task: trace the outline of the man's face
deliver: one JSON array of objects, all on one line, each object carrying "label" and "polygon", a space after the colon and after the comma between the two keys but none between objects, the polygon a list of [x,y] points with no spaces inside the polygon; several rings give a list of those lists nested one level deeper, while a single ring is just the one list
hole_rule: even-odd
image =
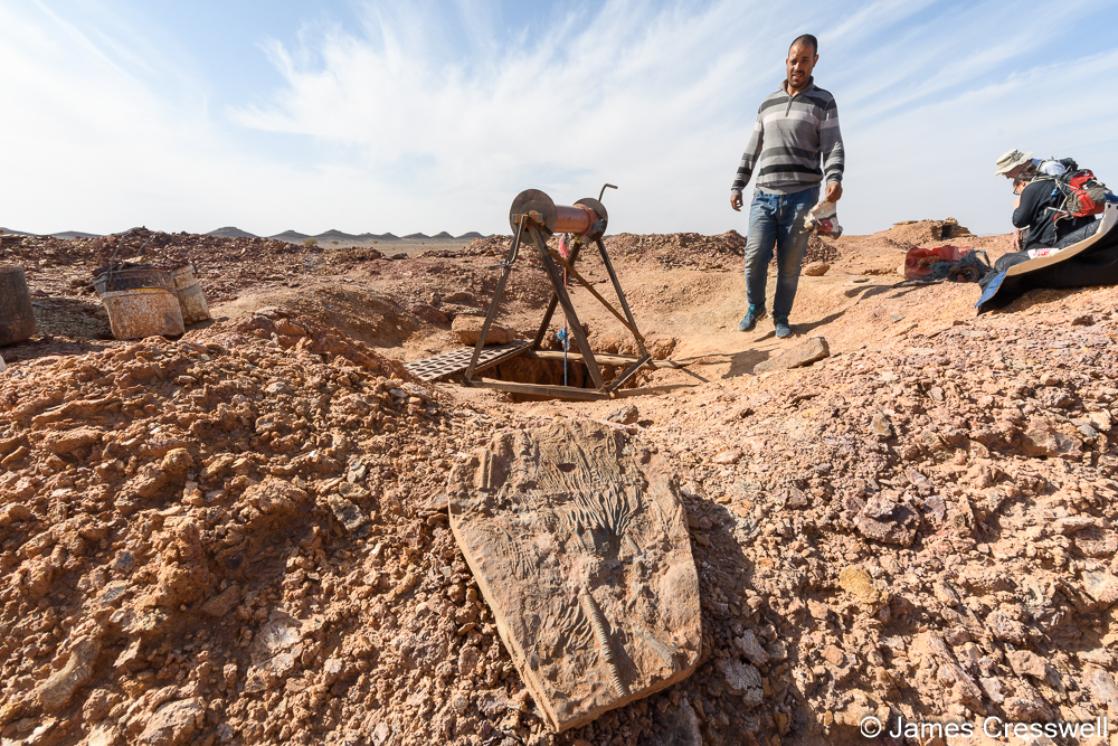
[{"label": "man's face", "polygon": [[790,86],[796,89],[803,88],[807,83],[818,60],[818,56],[810,44],[798,42],[790,48],[788,57],[786,61],[786,73]]}]

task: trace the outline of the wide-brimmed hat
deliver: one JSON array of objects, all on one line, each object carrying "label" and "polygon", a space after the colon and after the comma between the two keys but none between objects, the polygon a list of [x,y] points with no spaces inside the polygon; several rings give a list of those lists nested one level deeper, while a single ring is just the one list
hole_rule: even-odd
[{"label": "wide-brimmed hat", "polygon": [[1019,166],[1023,165],[1031,160],[1033,154],[1014,149],[1001,156],[996,162],[996,175],[1004,175]]}]

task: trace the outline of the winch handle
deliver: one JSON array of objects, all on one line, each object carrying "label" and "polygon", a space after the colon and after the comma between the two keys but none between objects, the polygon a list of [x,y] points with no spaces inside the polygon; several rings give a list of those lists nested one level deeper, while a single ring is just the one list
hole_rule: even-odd
[{"label": "winch handle", "polygon": [[607,188],[618,189],[616,185],[609,183],[605,183],[602,187],[600,191],[598,201],[601,202],[605,191]]}]

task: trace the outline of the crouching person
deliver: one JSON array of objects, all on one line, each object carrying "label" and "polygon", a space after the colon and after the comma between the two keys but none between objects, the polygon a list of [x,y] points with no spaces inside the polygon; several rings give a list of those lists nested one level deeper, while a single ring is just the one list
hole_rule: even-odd
[{"label": "crouching person", "polygon": [[1012,180],[1014,193],[1018,195],[1011,220],[1016,230],[1016,251],[1001,257],[994,266],[997,271],[1027,260],[1043,250],[1057,250],[1068,247],[1093,235],[1098,226],[1098,219],[1108,195],[1106,188],[1089,170],[1083,170],[1071,159],[1041,161],[1016,149],[1005,154],[998,160],[996,173]]}]

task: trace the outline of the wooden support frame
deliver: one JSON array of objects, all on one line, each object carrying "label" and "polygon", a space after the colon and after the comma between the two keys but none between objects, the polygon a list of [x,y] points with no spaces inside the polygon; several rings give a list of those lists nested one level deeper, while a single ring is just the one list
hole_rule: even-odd
[{"label": "wooden support frame", "polygon": [[[521,215],[513,241],[501,265],[502,270],[469,364],[463,377],[466,385],[481,386],[520,394],[573,399],[595,399],[610,398],[643,367],[654,364],[620,284],[615,270],[600,236],[593,238],[620,306],[620,312],[590,283],[572,268],[583,246],[582,242],[576,240],[570,256],[561,269],[546,244],[547,229],[529,215]],[[521,247],[526,241],[535,247],[552,288],[552,293],[533,341],[522,353],[546,359],[558,357],[580,362],[585,365],[594,388],[509,382],[488,378],[474,378],[479,371],[478,363],[490,329],[499,311],[509,279]],[[566,286],[563,268],[615,317],[633,336],[640,355],[634,356],[598,355],[592,349]],[[556,308],[562,308],[570,335],[574,340],[577,352],[561,353],[541,349]],[[601,365],[624,365],[622,372],[611,380],[605,380]]]}]

